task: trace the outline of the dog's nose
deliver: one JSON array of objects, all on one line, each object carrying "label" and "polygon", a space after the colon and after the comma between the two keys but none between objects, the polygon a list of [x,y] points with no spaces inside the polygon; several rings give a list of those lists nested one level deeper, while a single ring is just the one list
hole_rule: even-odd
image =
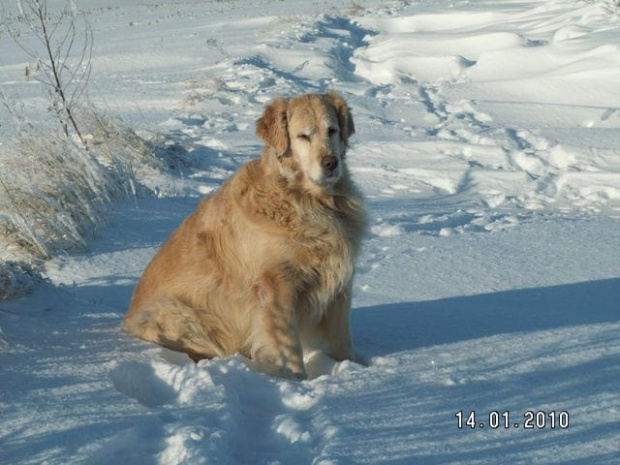
[{"label": "dog's nose", "polygon": [[335,170],[338,166],[338,160],[335,156],[331,155],[326,156],[322,157],[321,162],[322,167],[326,170],[331,171]]}]

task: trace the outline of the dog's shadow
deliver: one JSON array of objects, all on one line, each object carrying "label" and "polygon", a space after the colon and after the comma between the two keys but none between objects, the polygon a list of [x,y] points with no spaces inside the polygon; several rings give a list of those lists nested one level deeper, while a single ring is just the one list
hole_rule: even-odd
[{"label": "dog's shadow", "polygon": [[620,321],[620,278],[610,279],[549,287],[507,291],[488,294],[450,298],[433,301],[394,303],[353,309],[352,324],[357,349],[366,357],[383,356],[399,352],[437,345],[454,343],[502,334],[535,332],[571,326],[588,325]]}]

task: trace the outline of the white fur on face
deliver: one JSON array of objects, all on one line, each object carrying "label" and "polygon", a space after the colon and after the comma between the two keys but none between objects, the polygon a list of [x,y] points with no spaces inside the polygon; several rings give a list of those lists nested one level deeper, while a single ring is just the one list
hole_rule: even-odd
[{"label": "white fur on face", "polygon": [[[337,122],[329,118],[314,125],[305,125],[293,124],[289,127],[292,152],[300,168],[308,180],[321,187],[328,187],[334,185],[342,175],[342,147],[339,135],[339,127]],[[327,156],[334,156],[339,164],[334,170],[327,170],[321,165],[322,159]]]}]

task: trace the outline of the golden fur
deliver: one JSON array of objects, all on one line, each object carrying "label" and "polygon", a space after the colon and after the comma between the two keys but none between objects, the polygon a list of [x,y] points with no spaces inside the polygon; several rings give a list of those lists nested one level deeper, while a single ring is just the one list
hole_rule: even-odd
[{"label": "golden fur", "polygon": [[257,124],[257,134],[266,142],[261,158],[247,163],[213,195],[206,198],[169,238],[147,267],[135,291],[124,325],[127,331],[136,336],[188,354],[195,360],[239,353],[256,360],[274,374],[304,378],[303,347],[321,347],[335,360],[352,359],[353,353],[349,324],[352,277],[365,223],[362,198],[349,177],[344,161],[349,138],[354,132],[353,120],[345,101],[337,93],[323,95],[307,94],[288,100],[278,98],[268,106]]}]

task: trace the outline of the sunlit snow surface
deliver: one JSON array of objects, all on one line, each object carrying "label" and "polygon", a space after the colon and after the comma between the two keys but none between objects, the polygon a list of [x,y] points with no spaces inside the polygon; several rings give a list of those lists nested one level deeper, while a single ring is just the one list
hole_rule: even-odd
[{"label": "sunlit snow surface", "polygon": [[[110,222],[88,252],[50,262],[48,280],[33,296],[0,304],[0,464],[270,464],[618,464],[620,452],[620,18],[610,1],[423,1],[419,2],[183,1],[122,2],[89,0],[77,3],[92,24],[95,43],[91,99],[145,134],[160,133],[173,174],[146,180],[159,196],[112,207]],[[351,104],[357,130],[348,160],[352,173],[366,195],[371,222],[355,281],[353,332],[357,353],[369,364],[337,363],[317,353],[307,355],[311,379],[302,383],[267,377],[240,356],[192,364],[186,357],[127,337],[119,327],[135,283],[158,246],[201,199],[261,150],[253,128],[266,102],[278,95],[324,91],[335,87]],[[0,85],[29,109],[41,104],[36,82],[23,80],[26,58],[5,33],[0,36]],[[569,412],[569,428],[552,427],[549,415],[542,428],[524,429],[525,412]],[[456,414],[476,412],[476,428],[458,428]],[[491,428],[489,415],[510,412],[509,428]],[[10,4],[3,20],[14,21]]]}]

